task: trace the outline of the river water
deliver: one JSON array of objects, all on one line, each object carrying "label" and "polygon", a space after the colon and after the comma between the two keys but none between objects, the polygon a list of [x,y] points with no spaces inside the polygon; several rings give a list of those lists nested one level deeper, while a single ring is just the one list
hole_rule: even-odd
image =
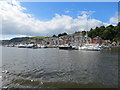
[{"label": "river water", "polygon": [[117,87],[118,83],[118,52],[120,52],[120,48],[112,48],[111,50],[93,51],[72,50],[60,50],[57,48],[53,48],[33,49],[22,48],[8,47],[3,47],[2,50],[2,86],[5,87],[12,88],[10,87],[21,88],[71,88],[80,88],[93,87],[98,88],[103,87]]}]

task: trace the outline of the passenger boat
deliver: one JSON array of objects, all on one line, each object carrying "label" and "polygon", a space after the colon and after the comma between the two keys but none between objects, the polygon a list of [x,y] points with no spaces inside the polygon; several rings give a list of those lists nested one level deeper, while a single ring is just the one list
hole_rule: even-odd
[{"label": "passenger boat", "polygon": [[99,44],[86,44],[80,47],[78,47],[79,50],[83,50],[94,51],[99,51],[103,49],[99,47]]}]

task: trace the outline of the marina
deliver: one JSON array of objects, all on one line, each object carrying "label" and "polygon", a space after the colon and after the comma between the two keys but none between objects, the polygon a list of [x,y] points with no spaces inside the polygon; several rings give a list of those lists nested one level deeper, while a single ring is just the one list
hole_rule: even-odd
[{"label": "marina", "polygon": [[25,45],[19,44],[21,45],[17,45],[13,47],[22,48],[30,48],[34,49],[47,48],[57,48],[65,50],[86,50],[90,51],[88,50],[95,51],[99,51],[104,49],[108,49],[112,47],[109,46],[102,45],[96,44],[86,44],[82,46],[77,46],[67,45],[66,43],[66,45],[52,46],[46,46],[42,45],[44,46],[38,46],[33,44],[29,45],[31,44],[27,45]]},{"label": "marina", "polygon": [[28,40],[26,41],[17,42],[22,38],[14,38],[10,40],[9,39],[9,43],[5,42],[2,42],[2,46],[10,47],[25,48],[39,49],[42,48],[57,48],[67,50],[84,50],[91,51],[89,50],[96,51],[100,51],[104,49],[108,49],[114,46],[116,46],[120,47],[120,42],[116,43],[117,42],[113,42],[113,43],[108,40],[104,40],[98,36],[92,39],[93,38],[88,37],[87,33],[86,35],[84,35],[81,33],[74,34],[76,33],[72,34],[71,34],[58,37],[46,37],[41,39],[29,40],[29,36],[28,38],[27,36]]}]

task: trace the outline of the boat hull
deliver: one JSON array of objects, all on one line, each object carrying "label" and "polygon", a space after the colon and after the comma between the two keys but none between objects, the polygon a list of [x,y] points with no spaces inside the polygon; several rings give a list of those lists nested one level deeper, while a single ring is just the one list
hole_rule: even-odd
[{"label": "boat hull", "polygon": [[70,50],[77,50],[71,46],[66,46],[68,47],[59,47],[59,49]]}]

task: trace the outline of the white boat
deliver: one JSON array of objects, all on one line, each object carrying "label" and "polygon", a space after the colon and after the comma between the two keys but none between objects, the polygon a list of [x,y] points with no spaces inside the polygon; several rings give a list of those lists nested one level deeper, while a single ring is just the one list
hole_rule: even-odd
[{"label": "white boat", "polygon": [[79,50],[83,50],[94,51],[99,51],[103,49],[99,47],[99,44],[86,44],[80,47],[78,47]]},{"label": "white boat", "polygon": [[17,45],[18,48],[26,48],[26,45],[22,44]]},{"label": "white boat", "polygon": [[35,45],[33,44],[30,44],[26,45],[26,48],[31,48]]},{"label": "white boat", "polygon": [[36,47],[41,48],[41,45],[39,44],[36,45],[38,46]]},{"label": "white boat", "polygon": [[104,49],[108,49],[112,46],[108,45],[101,45],[99,47]]},{"label": "white boat", "polygon": [[45,45],[41,45],[40,48],[47,48],[47,46]]}]

